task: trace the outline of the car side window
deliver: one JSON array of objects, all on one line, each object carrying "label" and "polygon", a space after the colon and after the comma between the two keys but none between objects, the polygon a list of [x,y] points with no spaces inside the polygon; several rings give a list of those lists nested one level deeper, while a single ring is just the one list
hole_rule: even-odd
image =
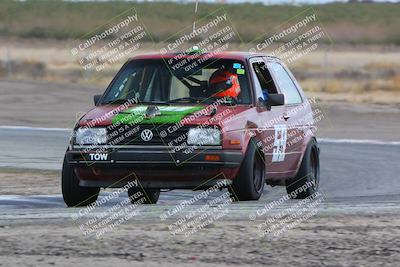
[{"label": "car side window", "polygon": [[253,63],[252,64],[253,68],[262,89],[263,90],[267,90],[268,93],[277,93],[277,90],[267,67],[264,62],[255,62]]},{"label": "car side window", "polygon": [[302,103],[302,99],[295,84],[287,72],[280,63],[270,63],[271,70],[276,78],[276,81],[282,93],[284,94],[285,98],[285,104],[297,104]]}]

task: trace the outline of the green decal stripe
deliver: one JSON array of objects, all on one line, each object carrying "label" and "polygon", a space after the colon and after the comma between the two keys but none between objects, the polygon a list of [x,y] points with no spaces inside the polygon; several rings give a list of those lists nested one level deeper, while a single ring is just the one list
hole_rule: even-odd
[{"label": "green decal stripe", "polygon": [[146,124],[159,124],[170,123],[172,124],[180,122],[184,117],[202,109],[202,106],[187,107],[178,106],[180,107],[174,107],[170,106],[166,107],[159,107],[161,114],[151,118],[144,118],[143,115],[145,113],[147,106],[138,106],[140,107],[131,108],[117,114],[112,120],[112,124],[137,124],[141,123]]}]

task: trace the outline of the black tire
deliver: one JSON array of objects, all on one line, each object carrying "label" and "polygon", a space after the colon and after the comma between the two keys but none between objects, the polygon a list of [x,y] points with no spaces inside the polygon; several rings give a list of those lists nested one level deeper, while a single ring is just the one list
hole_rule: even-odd
[{"label": "black tire", "polygon": [[79,186],[79,181],[74,172],[73,168],[69,164],[67,160],[66,155],[64,158],[62,172],[62,192],[64,201],[68,207],[75,207],[86,206],[91,204],[97,200],[100,188],[92,187],[83,187]]},{"label": "black tire", "polygon": [[[144,190],[140,188],[129,188],[128,191],[128,196],[130,199],[132,204],[134,204],[138,203],[139,200],[144,197],[144,201],[140,203],[145,204],[156,204],[159,198],[160,194],[160,189],[144,189]],[[136,193],[138,193],[139,192],[143,193],[139,196],[141,197],[134,197]]]},{"label": "black tire", "polygon": [[264,188],[265,180],[265,165],[264,158],[262,154],[256,147],[252,141],[250,141],[248,148],[246,152],[245,157],[239,170],[238,174],[233,181],[233,185],[228,187],[232,197],[236,200],[242,201],[257,200],[261,197]]},{"label": "black tire", "polygon": [[299,171],[295,178],[288,180],[286,186],[286,190],[288,194],[291,198],[298,199],[304,199],[311,196],[318,191],[320,175],[319,156],[319,149],[316,140],[312,139],[307,146],[302,162],[300,166]]}]

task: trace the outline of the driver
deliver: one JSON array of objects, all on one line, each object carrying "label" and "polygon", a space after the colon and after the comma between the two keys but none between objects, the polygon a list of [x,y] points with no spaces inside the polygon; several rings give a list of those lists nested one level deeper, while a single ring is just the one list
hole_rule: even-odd
[{"label": "driver", "polygon": [[219,69],[214,72],[211,76],[209,80],[209,90],[212,96],[217,97],[231,97],[237,99],[237,98],[241,91],[237,74],[232,73],[227,70],[223,68],[224,69]]}]

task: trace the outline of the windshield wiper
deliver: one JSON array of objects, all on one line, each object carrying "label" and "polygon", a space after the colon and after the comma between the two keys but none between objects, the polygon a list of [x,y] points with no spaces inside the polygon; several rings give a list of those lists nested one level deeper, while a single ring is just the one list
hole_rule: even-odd
[{"label": "windshield wiper", "polygon": [[[220,97],[216,97],[212,96],[214,97],[207,97],[209,98],[203,97],[184,97],[171,100],[166,103],[169,103],[185,102],[194,103],[208,103],[216,101],[216,100],[222,98]],[[229,97],[227,97],[223,104],[230,105],[237,105],[238,103],[238,102],[235,98]]]},{"label": "windshield wiper", "polygon": [[155,105],[169,105],[169,102],[165,101],[144,101],[140,102],[140,100],[137,104]]},{"label": "windshield wiper", "polygon": [[[129,99],[117,99],[110,101],[101,103],[104,105],[120,104],[123,104],[127,102],[128,102]],[[144,101],[142,102],[140,101],[135,104],[148,104],[159,105],[163,104],[168,105],[168,102],[164,101]]]},{"label": "windshield wiper", "polygon": [[169,100],[168,103],[183,102],[188,102],[192,103],[194,102],[196,103],[201,102],[207,99],[204,97],[199,98],[191,97],[181,97],[183,98],[172,99],[174,100]]},{"label": "windshield wiper", "polygon": [[122,104],[128,101],[130,99],[117,99],[110,101],[106,102],[102,102],[101,104],[106,105],[118,104]]}]

